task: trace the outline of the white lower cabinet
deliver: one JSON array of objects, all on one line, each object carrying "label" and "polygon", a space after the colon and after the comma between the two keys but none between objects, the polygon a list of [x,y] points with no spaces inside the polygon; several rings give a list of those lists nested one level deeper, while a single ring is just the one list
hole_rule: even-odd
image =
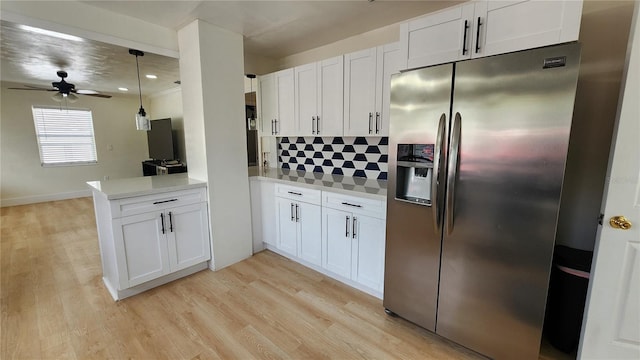
[{"label": "white lower cabinet", "polygon": [[[254,229],[254,236],[262,236],[264,247],[345,283],[380,298],[383,293],[386,203],[384,199],[356,196],[266,181],[252,181],[252,210]],[[271,241],[271,237],[263,235],[267,223],[275,223],[275,241]],[[271,196],[272,201],[264,198]]]},{"label": "white lower cabinet", "polygon": [[198,189],[110,200],[94,190],[94,202],[99,235],[104,281],[113,298],[117,300],[127,297],[186,275],[206,268],[210,255],[208,212],[204,187]]},{"label": "white lower cabinet", "polygon": [[349,211],[323,207],[323,245],[325,249],[325,256],[322,267],[340,276],[351,280],[377,292],[382,292],[383,288],[384,270],[385,224],[385,219],[363,215],[359,210]]},{"label": "white lower cabinet", "polygon": [[309,263],[319,266],[321,265],[321,220],[320,191],[316,190],[276,184],[276,195],[277,248],[288,255],[299,258]]}]

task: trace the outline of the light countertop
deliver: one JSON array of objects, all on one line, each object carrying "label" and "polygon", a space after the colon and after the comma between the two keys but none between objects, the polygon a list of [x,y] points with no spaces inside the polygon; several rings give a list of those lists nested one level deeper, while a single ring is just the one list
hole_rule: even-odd
[{"label": "light countertop", "polygon": [[86,182],[93,191],[98,191],[106,195],[107,199],[112,200],[138,196],[175,191],[198,187],[206,187],[207,183],[203,181],[193,179],[188,177],[188,173],[180,173],[175,174],[156,176],[150,176],[100,181],[92,181]]},{"label": "light countertop", "polygon": [[386,199],[387,191],[387,181],[357,177],[308,172],[277,168],[249,167],[249,178],[257,180],[265,180],[321,190],[329,191],[366,197],[374,199]]}]

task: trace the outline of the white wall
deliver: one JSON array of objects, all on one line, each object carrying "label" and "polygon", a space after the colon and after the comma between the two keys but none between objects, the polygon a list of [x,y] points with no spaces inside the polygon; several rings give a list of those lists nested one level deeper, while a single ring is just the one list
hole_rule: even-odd
[{"label": "white wall", "polygon": [[156,119],[171,118],[174,140],[174,144],[178,147],[174,149],[178,159],[185,163],[188,162],[185,149],[183,112],[182,99],[182,92],[180,86],[170,90],[149,96],[147,101],[148,107],[145,108],[150,119],[154,120]]},{"label": "white wall", "polygon": [[[142,175],[141,162],[148,156],[146,134],[135,129],[134,117],[139,105],[137,97],[115,97],[108,99],[80,96],[79,100],[69,107],[92,109],[98,164],[66,167],[41,167],[31,108],[34,105],[56,106],[60,104],[50,99],[52,93],[44,92],[7,90],[6,86],[12,86],[16,84],[2,83],[1,93],[2,105],[0,112],[0,200],[2,206],[6,206],[90,195],[85,181],[101,180],[108,175],[111,179],[138,176]],[[111,144],[114,150],[108,150]]]},{"label": "white wall", "polygon": [[213,258],[211,268],[218,270],[252,255],[252,240],[246,144],[244,93],[243,79],[244,75],[243,46],[242,36],[217,27],[200,20],[196,20],[178,31],[180,54],[180,70],[183,100],[186,149],[189,160],[189,173],[191,177],[207,181],[209,202],[210,228]]}]

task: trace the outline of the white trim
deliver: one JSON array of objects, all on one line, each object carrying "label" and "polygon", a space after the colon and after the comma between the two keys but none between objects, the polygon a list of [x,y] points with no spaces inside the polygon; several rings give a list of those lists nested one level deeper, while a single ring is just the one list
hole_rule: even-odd
[{"label": "white trim", "polygon": [[53,201],[63,200],[76,198],[87,197],[91,196],[91,190],[83,190],[81,191],[69,192],[53,194],[38,195],[21,197],[5,199],[4,198],[0,200],[0,207],[4,207],[22,205],[44,202]]}]

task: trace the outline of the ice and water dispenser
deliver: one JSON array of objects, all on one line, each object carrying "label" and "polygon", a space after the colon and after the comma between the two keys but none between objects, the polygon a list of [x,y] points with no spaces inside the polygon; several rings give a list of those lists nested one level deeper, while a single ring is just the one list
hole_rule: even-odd
[{"label": "ice and water dispenser", "polygon": [[397,155],[396,180],[396,199],[427,206],[431,206],[431,187],[433,176],[434,144],[398,144]]}]

